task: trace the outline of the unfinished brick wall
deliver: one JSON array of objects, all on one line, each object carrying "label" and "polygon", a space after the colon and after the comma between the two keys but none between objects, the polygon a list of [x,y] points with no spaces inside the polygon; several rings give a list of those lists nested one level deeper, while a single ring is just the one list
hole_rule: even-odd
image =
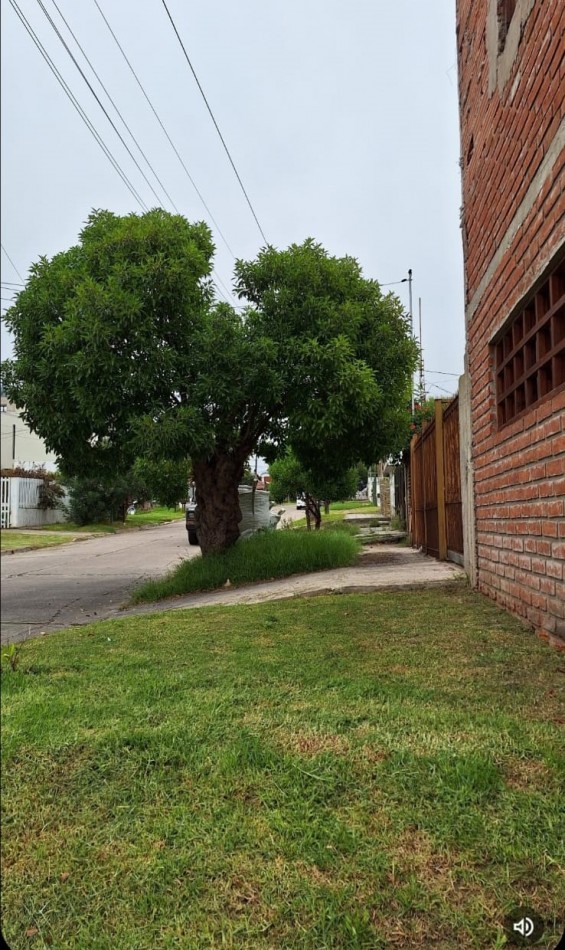
[{"label": "unfinished brick wall", "polygon": [[[565,5],[562,0],[517,0],[505,43],[496,35],[499,0],[458,0],[457,19],[463,190],[462,226],[465,260],[466,300],[466,367],[471,383],[472,451],[477,548],[476,559],[478,588],[530,622],[543,637],[565,641],[565,388],[560,369],[554,374],[551,392],[535,400],[504,425],[497,414],[493,342],[518,310],[524,306],[565,256]],[[554,347],[562,348],[556,330],[552,330]]]}]

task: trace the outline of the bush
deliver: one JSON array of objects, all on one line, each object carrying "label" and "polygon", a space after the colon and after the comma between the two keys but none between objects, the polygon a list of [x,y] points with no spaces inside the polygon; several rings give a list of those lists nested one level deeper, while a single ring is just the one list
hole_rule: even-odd
[{"label": "bush", "polygon": [[58,480],[54,478],[42,479],[39,490],[38,508],[44,510],[54,510],[60,507],[65,495],[65,490]]},{"label": "bush", "polygon": [[85,478],[77,477],[69,479],[67,483],[69,490],[68,521],[80,525],[111,522],[118,520],[125,521],[129,504],[136,498],[141,497],[144,487],[132,476],[118,478],[110,483],[106,483],[94,478]]}]

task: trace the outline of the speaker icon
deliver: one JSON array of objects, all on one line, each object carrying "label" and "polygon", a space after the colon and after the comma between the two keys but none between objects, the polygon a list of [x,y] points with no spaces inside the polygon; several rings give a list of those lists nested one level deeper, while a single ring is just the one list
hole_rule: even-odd
[{"label": "speaker icon", "polygon": [[513,924],[513,931],[517,932],[522,936],[527,938],[533,934],[535,929],[535,925],[533,921],[530,917],[524,917]]},{"label": "speaker icon", "polygon": [[537,944],[543,935],[544,929],[544,924],[539,914],[530,907],[522,906],[509,912],[505,918],[504,927],[509,944],[523,946]]}]

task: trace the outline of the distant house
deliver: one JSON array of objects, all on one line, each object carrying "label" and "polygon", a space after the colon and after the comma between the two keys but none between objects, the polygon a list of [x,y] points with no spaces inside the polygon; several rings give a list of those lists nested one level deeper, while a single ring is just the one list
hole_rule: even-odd
[{"label": "distant house", "polygon": [[465,473],[473,514],[465,541],[472,559],[472,581],[487,595],[530,622],[540,635],[558,644],[565,642],[565,85],[563,67],[565,4],[560,0],[457,0],[457,25],[463,201],[462,222],[465,269],[466,347],[466,385],[470,394],[470,452]]},{"label": "distant house", "polygon": [[40,437],[30,431],[16,407],[12,404],[2,395],[0,399],[1,450],[0,465],[1,469],[22,468],[28,469],[42,467],[48,471],[54,471],[56,467],[56,456],[47,450],[44,443]]}]

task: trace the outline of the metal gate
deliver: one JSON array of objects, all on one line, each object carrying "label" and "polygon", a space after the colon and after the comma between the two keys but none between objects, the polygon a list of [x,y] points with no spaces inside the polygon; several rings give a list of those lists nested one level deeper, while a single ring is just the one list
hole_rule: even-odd
[{"label": "metal gate", "polygon": [[1,478],[1,529],[8,528],[11,526],[11,515],[10,500],[11,496],[10,487],[10,479],[6,478]]},{"label": "metal gate", "polygon": [[412,512],[411,535],[414,546],[420,547],[427,553],[442,560],[448,559],[463,563],[463,538],[461,484],[459,446],[459,405],[457,396],[448,403],[442,400],[436,400],[434,419],[424,427],[422,433],[414,437],[411,444],[411,498]]}]

